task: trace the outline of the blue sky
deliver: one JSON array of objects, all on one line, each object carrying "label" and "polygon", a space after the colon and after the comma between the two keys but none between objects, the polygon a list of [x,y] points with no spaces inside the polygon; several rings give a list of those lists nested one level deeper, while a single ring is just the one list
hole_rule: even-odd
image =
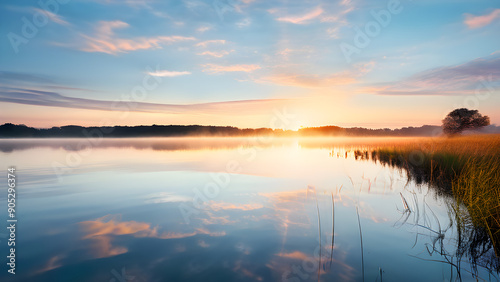
[{"label": "blue sky", "polygon": [[[22,123],[38,127],[60,126],[69,124],[90,125],[113,124],[129,125],[144,124],[208,124],[247,127],[276,127],[295,129],[300,126],[339,125],[343,126],[394,127],[436,124],[450,111],[458,107],[474,108],[491,117],[492,123],[500,124],[499,98],[500,72],[500,3],[496,1],[369,1],[365,0],[313,1],[213,0],[200,1],[75,0],[43,0],[39,1],[4,1],[0,6],[0,53],[0,122]],[[289,116],[286,122],[272,122],[284,112]]]}]

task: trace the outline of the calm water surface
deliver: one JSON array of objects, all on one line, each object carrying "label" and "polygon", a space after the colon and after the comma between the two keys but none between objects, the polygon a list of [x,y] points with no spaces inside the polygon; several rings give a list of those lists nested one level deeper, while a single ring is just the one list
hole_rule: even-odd
[{"label": "calm water surface", "polygon": [[3,264],[0,281],[298,281],[456,281],[476,281],[474,273],[483,279],[497,281],[497,277],[479,266],[477,270],[465,259],[456,259],[457,229],[450,212],[453,201],[447,197],[437,195],[434,189],[408,181],[405,173],[370,160],[356,159],[352,149],[334,140],[262,139],[175,139],[166,139],[120,139],[98,140],[60,139],[0,141],[1,183],[4,191],[0,195],[0,220],[7,227],[6,175],[8,166],[17,166],[17,199],[16,276],[7,273],[7,231],[0,231],[0,249]]}]

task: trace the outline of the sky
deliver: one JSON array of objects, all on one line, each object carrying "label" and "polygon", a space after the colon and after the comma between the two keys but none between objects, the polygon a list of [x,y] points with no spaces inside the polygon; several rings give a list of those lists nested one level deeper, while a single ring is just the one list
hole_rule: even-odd
[{"label": "sky", "polygon": [[408,126],[439,125],[446,114],[456,108],[476,109],[490,117],[492,124],[500,125],[500,2],[489,0],[400,0],[281,1],[265,0],[197,0],[175,1],[145,0],[41,0],[37,1],[2,1],[0,7],[0,121],[43,128],[67,125],[99,126],[113,125],[190,124],[235,126],[245,128],[271,127],[296,130],[301,127],[332,125],[348,127],[393,128]]}]

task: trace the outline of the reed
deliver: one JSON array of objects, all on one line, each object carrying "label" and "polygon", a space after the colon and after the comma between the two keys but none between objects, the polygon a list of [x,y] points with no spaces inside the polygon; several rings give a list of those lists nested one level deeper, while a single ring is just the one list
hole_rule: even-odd
[{"label": "reed", "polygon": [[418,183],[428,183],[440,192],[452,195],[458,203],[466,205],[470,217],[475,226],[486,229],[493,244],[496,255],[500,256],[500,135],[476,135],[451,138],[418,138],[398,143],[394,142],[389,144],[374,144],[372,154],[372,160],[388,165],[397,167],[405,170],[409,178]]},{"label": "reed", "polygon": [[331,243],[332,241],[331,248],[330,266],[330,268],[331,268],[333,260],[334,241],[335,231],[335,202],[333,192],[331,193],[332,199],[332,236]]},{"label": "reed", "polygon": [[364,255],[363,241],[362,230],[360,221],[359,210],[358,205],[356,205],[356,211],[357,215],[358,223],[360,238],[361,254],[362,272],[362,281],[364,282],[365,280]]}]

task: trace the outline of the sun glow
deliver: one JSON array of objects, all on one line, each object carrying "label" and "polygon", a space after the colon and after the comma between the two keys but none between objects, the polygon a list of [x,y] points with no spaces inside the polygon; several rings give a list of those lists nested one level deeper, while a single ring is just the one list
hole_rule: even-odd
[{"label": "sun glow", "polygon": [[292,125],[289,129],[293,131],[297,131],[305,126],[300,125],[300,123],[297,123],[297,124]]}]

